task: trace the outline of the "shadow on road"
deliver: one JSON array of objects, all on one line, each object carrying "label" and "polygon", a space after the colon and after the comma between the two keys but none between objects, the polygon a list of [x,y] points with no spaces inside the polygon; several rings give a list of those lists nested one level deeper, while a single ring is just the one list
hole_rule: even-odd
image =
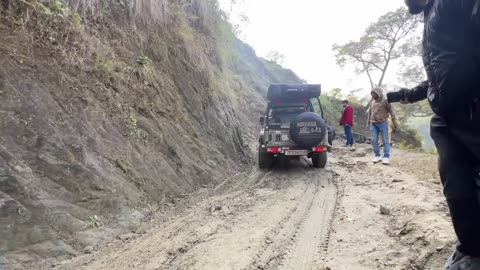
[{"label": "shadow on road", "polygon": [[315,170],[315,169],[312,165],[312,164],[311,160],[305,157],[301,157],[298,159],[291,159],[283,157],[281,157],[276,159],[273,165],[272,170],[276,172],[289,171],[293,171],[297,170],[301,171],[308,170]]}]

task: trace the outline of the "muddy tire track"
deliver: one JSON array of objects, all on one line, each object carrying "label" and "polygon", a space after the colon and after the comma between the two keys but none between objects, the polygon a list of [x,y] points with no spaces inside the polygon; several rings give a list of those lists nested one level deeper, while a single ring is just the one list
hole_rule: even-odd
[{"label": "muddy tire track", "polygon": [[324,256],[328,248],[328,244],[331,227],[332,222],[336,206],[336,189],[330,174],[327,183],[319,183],[315,185],[316,189],[315,195],[312,203],[307,215],[303,221],[298,233],[295,243],[290,250],[288,256],[279,269],[292,269],[307,270],[322,269]]},{"label": "muddy tire track", "polygon": [[307,215],[315,197],[315,188],[312,181],[305,189],[303,193],[302,200],[297,201],[297,206],[290,211],[277,225],[275,229],[271,231],[265,239],[265,244],[263,248],[259,253],[257,257],[247,269],[275,269],[281,264],[285,257],[288,248],[294,240],[299,227]]}]

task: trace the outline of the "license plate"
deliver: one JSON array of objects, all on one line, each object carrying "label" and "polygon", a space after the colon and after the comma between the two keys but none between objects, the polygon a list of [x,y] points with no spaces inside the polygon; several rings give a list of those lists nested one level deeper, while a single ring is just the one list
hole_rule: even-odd
[{"label": "license plate", "polygon": [[303,156],[308,154],[308,151],[306,150],[286,150],[285,153],[285,155],[290,156]]}]

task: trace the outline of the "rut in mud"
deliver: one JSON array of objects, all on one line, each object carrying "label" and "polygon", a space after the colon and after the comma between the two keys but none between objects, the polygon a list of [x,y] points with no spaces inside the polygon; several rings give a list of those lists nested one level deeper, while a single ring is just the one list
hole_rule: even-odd
[{"label": "rut in mud", "polygon": [[275,169],[270,172],[255,171],[233,177],[213,191],[213,196],[200,201],[176,217],[145,234],[127,243],[118,241],[99,253],[81,258],[70,264],[66,264],[58,269],[294,269],[321,269],[323,254],[328,243],[328,237],[336,203],[336,187],[333,180],[333,174],[329,171],[313,169],[305,159],[299,162],[293,162],[283,169]]}]

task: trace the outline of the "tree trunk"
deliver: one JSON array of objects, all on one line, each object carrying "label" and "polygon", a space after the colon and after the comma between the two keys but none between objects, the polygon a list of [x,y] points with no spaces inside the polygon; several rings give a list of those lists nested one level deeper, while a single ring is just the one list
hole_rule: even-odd
[{"label": "tree trunk", "polygon": [[[392,58],[392,53],[397,43],[397,40],[394,40],[392,43],[388,52],[388,54],[385,60],[386,60],[385,65],[382,71],[382,74],[380,78],[378,86],[381,87],[382,84],[389,66],[390,62]],[[395,36],[396,38],[396,35]]]},{"label": "tree trunk", "polygon": [[362,64],[366,72],[369,79],[370,85],[371,85],[371,89],[375,88],[374,87],[373,80],[371,75],[365,63],[366,62],[362,62]]},{"label": "tree trunk", "polygon": [[[383,83],[384,78],[386,73],[386,69],[383,71],[382,70],[382,74],[378,83],[378,86],[381,87]],[[387,65],[385,68],[387,68],[389,66]]]}]

